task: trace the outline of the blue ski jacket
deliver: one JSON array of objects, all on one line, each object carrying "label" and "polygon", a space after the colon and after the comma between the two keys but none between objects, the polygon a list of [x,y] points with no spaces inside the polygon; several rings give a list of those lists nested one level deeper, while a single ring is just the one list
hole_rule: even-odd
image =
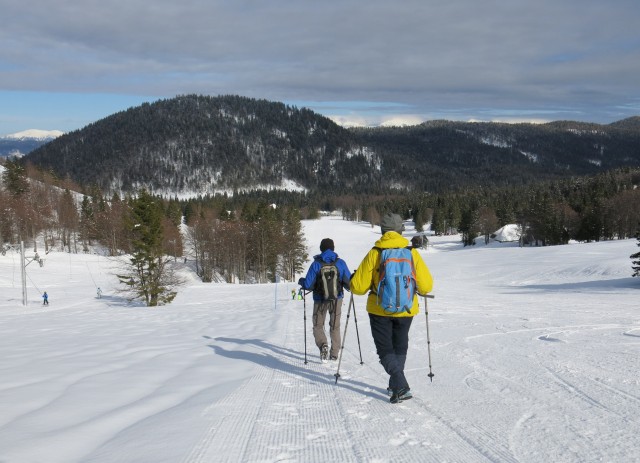
[{"label": "blue ski jacket", "polygon": [[[314,256],[314,260],[310,266],[306,275],[306,277],[299,279],[298,284],[305,290],[313,290],[313,301],[322,302],[321,294],[314,290],[316,278],[323,262],[328,263],[333,263],[334,261],[338,270],[343,289],[350,290],[350,271],[345,261],[339,257],[333,250],[328,249],[320,254]],[[344,291],[340,291],[338,298],[344,298]]]}]

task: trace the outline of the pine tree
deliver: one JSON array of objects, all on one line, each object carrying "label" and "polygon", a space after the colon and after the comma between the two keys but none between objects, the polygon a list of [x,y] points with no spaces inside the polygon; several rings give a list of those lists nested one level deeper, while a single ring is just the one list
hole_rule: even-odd
[{"label": "pine tree", "polygon": [[478,227],[478,210],[476,209],[470,208],[462,212],[462,217],[459,228],[461,235],[462,241],[464,246],[471,245],[475,244],[475,239],[478,235],[479,232]]},{"label": "pine tree", "polygon": [[156,306],[171,302],[177,293],[172,289],[180,284],[169,265],[170,259],[163,254],[163,230],[162,226],[163,218],[162,206],[146,191],[142,189],[136,199],[131,200],[131,206],[127,220],[127,225],[132,237],[132,253],[129,266],[123,274],[118,275],[120,282],[127,286],[125,291],[132,295],[132,299],[143,299],[147,306]]},{"label": "pine tree", "polygon": [[416,209],[413,216],[414,218],[414,223],[416,231],[421,232],[423,231],[423,228],[426,220],[423,212],[422,209],[418,208],[419,209]]},{"label": "pine tree", "polygon": [[93,205],[88,197],[85,195],[81,203],[80,212],[80,232],[85,250],[87,250],[87,245],[91,245],[91,241],[95,236],[95,231],[96,227],[95,220],[95,213]]},{"label": "pine tree", "polygon": [[14,196],[21,196],[29,191],[29,185],[25,168],[18,160],[7,160],[4,165],[5,169],[2,174],[4,185],[7,191]]}]

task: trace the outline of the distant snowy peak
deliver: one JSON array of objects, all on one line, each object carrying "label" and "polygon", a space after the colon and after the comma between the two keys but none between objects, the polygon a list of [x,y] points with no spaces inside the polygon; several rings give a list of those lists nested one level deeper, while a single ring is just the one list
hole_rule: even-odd
[{"label": "distant snowy peak", "polygon": [[1,137],[0,138],[8,139],[21,140],[27,139],[44,140],[49,140],[54,139],[64,134],[64,132],[57,130],[53,130],[49,131],[36,129],[31,129],[23,131]]},{"label": "distant snowy peak", "polygon": [[49,131],[33,129],[23,131],[3,136],[0,136],[0,158],[19,158],[64,134],[64,132],[56,130]]}]

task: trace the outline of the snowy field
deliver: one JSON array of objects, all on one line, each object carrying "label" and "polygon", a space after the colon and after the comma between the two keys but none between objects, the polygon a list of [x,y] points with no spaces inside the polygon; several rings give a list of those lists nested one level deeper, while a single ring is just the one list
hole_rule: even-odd
[{"label": "snowy field", "polygon": [[[49,252],[42,268],[33,262],[27,267],[28,305],[23,307],[18,254],[0,255],[0,463],[134,462],[138,463],[255,462],[640,462],[640,278],[632,278],[630,254],[637,252],[636,239],[542,248],[520,248],[505,244],[462,248],[453,237],[434,237],[430,249],[421,252],[434,277],[434,299],[428,301],[434,381],[430,383],[424,310],[411,327],[407,374],[415,399],[391,406],[385,393],[387,378],[375,355],[363,297],[355,297],[355,316],[350,316],[339,383],[335,385],[336,362],[320,363],[311,337],[311,302],[306,303],[308,364],[304,365],[304,302],[291,300],[292,283],[248,286],[200,283],[192,276],[171,305],[154,309],[128,303],[116,292],[111,260],[101,256]],[[311,256],[317,252],[321,238],[333,237],[337,251],[353,271],[379,234],[379,229],[332,218],[303,222]],[[41,291],[49,292],[50,306],[42,307]],[[104,291],[101,300],[95,296],[98,285]],[[364,364],[360,365],[358,335]]]}]

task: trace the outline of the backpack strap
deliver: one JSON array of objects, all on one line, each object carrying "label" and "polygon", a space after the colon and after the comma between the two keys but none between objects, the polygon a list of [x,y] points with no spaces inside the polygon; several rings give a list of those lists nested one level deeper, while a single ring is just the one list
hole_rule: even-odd
[{"label": "backpack strap", "polygon": [[[374,285],[373,278],[371,283],[370,290],[370,294],[376,295],[377,297],[377,291],[375,283]],[[382,249],[382,248],[375,246],[371,248],[373,249],[371,250],[377,250],[379,254],[379,259],[381,259]],[[378,270],[379,272],[379,268],[380,264],[378,264]]]}]

